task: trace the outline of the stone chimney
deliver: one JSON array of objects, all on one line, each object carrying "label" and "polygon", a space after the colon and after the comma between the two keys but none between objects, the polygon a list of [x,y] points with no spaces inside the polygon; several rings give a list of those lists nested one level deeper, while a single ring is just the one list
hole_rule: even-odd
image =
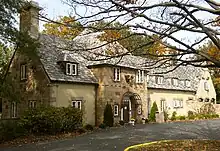
[{"label": "stone chimney", "polygon": [[42,9],[37,2],[31,1],[29,2],[25,2],[25,3],[22,8],[20,14],[20,31],[22,32],[26,32],[33,38],[38,38],[39,34],[39,11]]}]

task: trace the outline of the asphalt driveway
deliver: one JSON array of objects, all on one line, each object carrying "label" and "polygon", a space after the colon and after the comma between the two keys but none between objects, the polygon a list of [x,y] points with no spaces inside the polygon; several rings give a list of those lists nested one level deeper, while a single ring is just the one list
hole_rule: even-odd
[{"label": "asphalt driveway", "polygon": [[137,125],[134,127],[130,126],[110,129],[106,130],[103,130],[89,134],[70,139],[53,141],[49,142],[43,142],[35,144],[30,144],[22,146],[11,148],[0,148],[0,151],[115,151],[122,151],[128,146],[145,142],[149,142],[158,140],[171,139],[216,139],[220,140],[220,120],[207,120],[205,121],[185,122],[171,123],[155,124]]}]

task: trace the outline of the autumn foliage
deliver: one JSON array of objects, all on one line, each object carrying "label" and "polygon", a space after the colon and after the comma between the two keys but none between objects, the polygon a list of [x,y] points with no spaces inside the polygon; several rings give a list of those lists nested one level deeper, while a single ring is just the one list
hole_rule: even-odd
[{"label": "autumn foliage", "polygon": [[48,23],[44,24],[44,28],[43,33],[50,35],[54,35],[62,38],[71,40],[77,36],[83,30],[82,26],[79,22],[75,21],[75,19],[74,17],[62,16],[64,17],[60,17],[56,22]]}]

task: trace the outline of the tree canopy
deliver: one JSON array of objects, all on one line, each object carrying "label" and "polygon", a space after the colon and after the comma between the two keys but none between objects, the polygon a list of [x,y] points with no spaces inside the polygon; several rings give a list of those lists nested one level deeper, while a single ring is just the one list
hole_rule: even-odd
[{"label": "tree canopy", "polygon": [[[153,54],[149,48],[146,54],[150,56],[153,55],[159,59],[158,63],[162,64],[167,61],[175,61],[177,62],[176,66],[185,65],[189,64],[197,67],[220,67],[220,60],[206,51],[201,51],[197,48],[205,43],[204,42],[209,40],[214,44],[216,48],[220,49],[219,31],[219,27],[213,27],[212,25],[217,23],[218,19],[212,19],[219,16],[220,3],[216,0],[191,1],[185,0],[171,0],[155,1],[151,0],[147,1],[143,0],[105,0],[107,1],[95,0],[88,1],[82,0],[62,0],[69,6],[73,7],[73,14],[76,14],[76,21],[80,21],[84,28],[90,28],[95,22],[106,21],[113,24],[119,21],[123,25],[119,27],[102,26],[102,30],[108,32],[114,28],[116,30],[127,28],[131,29],[137,35],[142,35],[141,41],[146,39],[158,43],[158,45],[166,51],[172,50],[171,53]],[[134,50],[138,50],[139,48],[151,45],[153,43],[139,43],[141,44],[131,45],[129,47]],[[116,33],[111,32],[112,36],[118,37],[117,41],[121,40],[121,36]],[[145,54],[146,52],[142,49],[141,53]],[[83,14],[82,10],[87,10]],[[190,56],[196,56],[194,57],[188,57]],[[115,39],[111,41],[116,41]]]}]

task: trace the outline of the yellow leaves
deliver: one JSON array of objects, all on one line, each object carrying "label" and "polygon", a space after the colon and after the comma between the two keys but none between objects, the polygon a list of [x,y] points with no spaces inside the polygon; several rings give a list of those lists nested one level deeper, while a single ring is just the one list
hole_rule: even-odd
[{"label": "yellow leaves", "polygon": [[220,51],[215,45],[211,45],[208,50],[208,54],[212,57],[218,60],[220,60]]},{"label": "yellow leaves", "polygon": [[61,17],[56,21],[58,23],[48,23],[44,24],[44,28],[43,33],[56,36],[67,39],[71,40],[77,36],[83,29],[81,24],[80,23],[76,21],[74,17],[70,17],[65,16]]},{"label": "yellow leaves", "polygon": [[121,35],[118,31],[114,30],[105,30],[103,34],[99,37],[100,39],[100,40],[104,41],[111,42],[115,40],[117,40],[121,38]]}]

